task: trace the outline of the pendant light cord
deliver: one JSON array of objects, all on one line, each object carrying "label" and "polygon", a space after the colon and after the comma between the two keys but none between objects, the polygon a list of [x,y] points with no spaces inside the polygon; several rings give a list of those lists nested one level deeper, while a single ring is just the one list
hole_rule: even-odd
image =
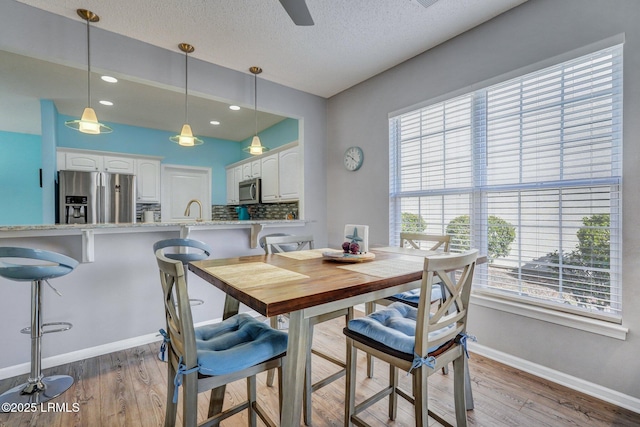
[{"label": "pendant light cord", "polygon": [[184,124],[188,123],[188,103],[187,99],[188,99],[187,95],[188,87],[188,52],[185,52],[185,119]]},{"label": "pendant light cord", "polygon": [[255,73],[254,76],[254,101],[255,121],[255,135],[257,136],[258,119],[257,118],[257,73]]},{"label": "pendant light cord", "polygon": [[87,76],[88,96],[88,107],[91,107],[91,86],[90,79],[91,81],[90,75],[91,71],[90,60],[90,23],[89,19],[86,19],[87,31],[87,70],[88,78]]}]

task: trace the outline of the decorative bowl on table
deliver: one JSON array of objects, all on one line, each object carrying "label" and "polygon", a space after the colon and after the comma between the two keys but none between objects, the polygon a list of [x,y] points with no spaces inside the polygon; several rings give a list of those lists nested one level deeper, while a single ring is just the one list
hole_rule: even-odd
[{"label": "decorative bowl on table", "polygon": [[326,251],[322,254],[324,259],[331,261],[353,263],[359,262],[370,261],[375,258],[375,254],[371,252],[352,254],[354,253],[348,253],[338,250],[333,251]]}]

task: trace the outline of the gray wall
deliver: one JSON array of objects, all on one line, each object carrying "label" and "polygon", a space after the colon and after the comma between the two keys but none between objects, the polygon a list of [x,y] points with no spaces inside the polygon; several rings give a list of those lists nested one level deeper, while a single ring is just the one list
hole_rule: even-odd
[{"label": "gray wall", "polygon": [[[469,330],[477,336],[480,344],[620,392],[640,399],[638,355],[640,351],[640,291],[636,279],[640,271],[638,259],[640,233],[639,222],[640,195],[635,186],[640,177],[640,170],[637,166],[640,153],[640,102],[638,98],[640,87],[640,2],[633,0],[530,0],[520,6],[464,34],[329,99],[328,121],[327,185],[329,244],[340,244],[343,224],[352,222],[369,224],[371,243],[388,243],[388,113],[450,93],[472,88],[479,83],[623,33],[625,37],[624,61],[623,292],[623,325],[631,331],[623,341],[474,305],[471,309]],[[347,172],[342,165],[342,153],[351,145],[360,145],[365,151],[364,165],[357,173]]]}]

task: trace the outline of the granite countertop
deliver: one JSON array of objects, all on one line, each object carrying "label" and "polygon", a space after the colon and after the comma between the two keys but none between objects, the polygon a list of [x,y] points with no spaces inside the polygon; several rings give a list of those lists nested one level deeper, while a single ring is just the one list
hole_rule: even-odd
[{"label": "granite countertop", "polygon": [[139,231],[150,231],[154,229],[161,228],[195,227],[210,228],[230,228],[257,225],[255,224],[276,226],[281,225],[304,225],[307,221],[301,220],[239,220],[217,221],[193,221],[158,222],[148,223],[141,222],[137,223],[99,224],[54,224],[32,225],[0,226],[0,232],[43,231],[78,232],[91,229],[95,230],[126,229],[136,229]]}]

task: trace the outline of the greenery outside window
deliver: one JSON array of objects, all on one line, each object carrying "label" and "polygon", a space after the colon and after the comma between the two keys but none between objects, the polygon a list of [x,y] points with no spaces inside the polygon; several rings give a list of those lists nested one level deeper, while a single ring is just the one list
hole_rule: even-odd
[{"label": "greenery outside window", "polygon": [[621,235],[622,117],[622,46],[615,46],[457,97],[433,104],[390,118],[390,242],[397,245],[400,231],[416,231],[434,234],[451,234],[453,252],[475,247],[488,256],[489,263],[478,267],[474,288],[524,302],[615,321],[621,319]]}]

